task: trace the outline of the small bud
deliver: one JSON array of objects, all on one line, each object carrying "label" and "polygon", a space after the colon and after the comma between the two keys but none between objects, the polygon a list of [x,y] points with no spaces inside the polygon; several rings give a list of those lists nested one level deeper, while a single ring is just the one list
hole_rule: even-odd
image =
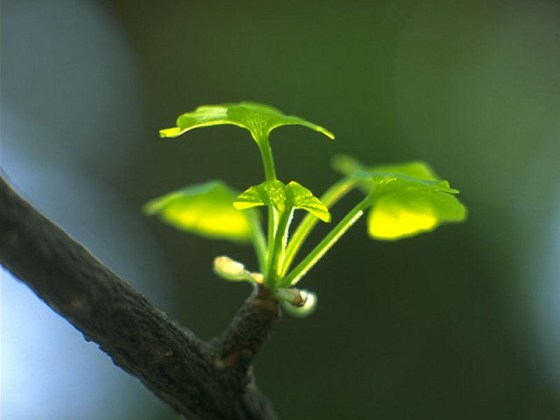
[{"label": "small bud", "polygon": [[264,276],[260,273],[256,272],[251,272],[250,274],[254,282],[258,284],[263,284],[264,280]]},{"label": "small bud", "polygon": [[224,279],[234,281],[255,281],[255,278],[245,269],[244,265],[226,256],[219,256],[214,259],[214,270],[218,275]]},{"label": "small bud", "polygon": [[305,317],[311,315],[315,311],[317,304],[317,298],[315,293],[305,290],[300,290],[300,295],[304,301],[303,305],[299,306],[294,306],[293,304],[286,302],[282,302],[284,309],[291,315],[298,317]]},{"label": "small bud", "polygon": [[293,288],[285,289],[287,288],[278,288],[275,293],[277,298],[282,301],[290,304],[297,307],[302,307],[305,303],[305,298],[299,289]]}]

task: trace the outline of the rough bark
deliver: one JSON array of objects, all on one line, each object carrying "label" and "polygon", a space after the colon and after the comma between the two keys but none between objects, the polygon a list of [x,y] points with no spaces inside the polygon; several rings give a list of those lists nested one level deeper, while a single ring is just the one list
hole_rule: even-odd
[{"label": "rough bark", "polygon": [[0,177],[0,263],[17,278],[31,288],[40,298],[81,332],[87,340],[94,341],[118,366],[139,379],[153,392],[184,416],[208,419],[274,419],[275,415],[268,400],[256,387],[251,370],[251,364],[268,338],[280,315],[279,304],[262,289],[256,290],[245,302],[222,337],[207,343],[201,341],[191,332],[166,316],[143,296],[94,257],[83,247],[14,192],[4,179]]}]

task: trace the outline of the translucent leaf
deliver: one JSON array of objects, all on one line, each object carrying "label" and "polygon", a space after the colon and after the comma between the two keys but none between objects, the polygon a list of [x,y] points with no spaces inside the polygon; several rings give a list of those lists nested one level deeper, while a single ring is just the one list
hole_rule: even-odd
[{"label": "translucent leaf", "polygon": [[331,218],[331,215],[328,209],[318,198],[313,195],[311,191],[295,181],[291,181],[286,187],[288,197],[288,201],[293,207],[306,210],[324,222],[330,222]]},{"label": "translucent leaf", "polygon": [[441,181],[434,170],[425,162],[421,161],[414,161],[396,164],[388,164],[366,167],[356,160],[348,156],[342,155],[337,155],[333,160],[333,167],[338,171],[346,175],[352,175],[361,178],[361,177],[370,178],[376,174],[380,176],[399,175],[425,181]]},{"label": "translucent leaf", "polygon": [[175,137],[185,132],[196,128],[209,126],[231,124],[247,129],[251,134],[255,141],[259,142],[264,138],[268,138],[268,136],[273,129],[286,125],[301,125],[323,134],[329,138],[334,140],[334,135],[324,128],[320,126],[295,116],[286,115],[274,108],[263,104],[248,102],[242,102],[235,104],[207,105],[196,108],[193,112],[185,113],[178,117],[177,122],[177,127],[161,130],[159,134],[163,137]]},{"label": "translucent leaf", "polygon": [[238,209],[245,209],[257,206],[272,206],[281,213],[287,210],[295,208],[306,210],[320,219],[326,222],[330,222],[331,216],[328,209],[318,198],[313,195],[311,191],[295,181],[291,181],[287,186],[277,179],[272,181],[266,181],[256,186],[251,187],[239,195],[233,205]]},{"label": "translucent leaf", "polygon": [[443,223],[463,222],[467,216],[466,208],[455,196],[459,191],[450,187],[448,182],[440,179],[429,165],[419,161],[390,165],[380,165],[367,168],[357,161],[351,158],[343,156],[335,159],[332,164],[338,170],[357,179],[362,188],[370,195],[372,204],[368,217],[368,232],[373,238],[383,240],[395,240],[416,235],[433,230]]},{"label": "translucent leaf", "polygon": [[245,209],[258,206],[271,206],[275,208],[280,212],[284,210],[286,201],[285,185],[280,180],[273,180],[267,181],[255,186],[252,186],[242,193],[235,199],[234,204],[235,208],[240,209]]},{"label": "translucent leaf", "polygon": [[424,188],[413,188],[415,189],[394,190],[389,193],[383,194],[375,200],[368,216],[368,232],[373,238],[383,240],[394,240],[417,235],[421,233],[432,231],[442,223],[461,222],[466,219],[466,209],[454,195],[434,189]]},{"label": "translucent leaf", "polygon": [[220,181],[212,181],[202,184],[188,187],[157,198],[147,203],[144,207],[144,213],[151,215],[158,215],[160,219],[178,229],[213,239],[224,239],[239,242],[247,242],[251,240],[252,232],[249,218],[258,216],[253,212],[242,212],[232,206],[237,193]]},{"label": "translucent leaf", "polygon": [[173,128],[164,129],[160,130],[160,136],[166,138],[170,138],[179,136],[182,133],[180,128],[178,127],[171,127]]}]

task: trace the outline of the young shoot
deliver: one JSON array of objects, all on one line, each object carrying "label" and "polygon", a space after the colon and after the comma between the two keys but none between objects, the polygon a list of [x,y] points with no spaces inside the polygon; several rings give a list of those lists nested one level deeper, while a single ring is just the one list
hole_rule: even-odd
[{"label": "young shoot", "polygon": [[[246,281],[267,289],[283,304],[288,313],[298,316],[310,314],[316,306],[317,298],[314,293],[294,287],[343,235],[367,212],[368,233],[373,239],[393,241],[431,231],[445,223],[454,223],[466,220],[467,210],[455,195],[459,192],[443,180],[424,162],[412,162],[368,167],[349,157],[341,156],[334,159],[332,166],[344,176],[319,198],[307,188],[295,181],[285,182],[277,178],[269,136],[272,130],[287,125],[300,125],[311,129],[332,140],[335,136],[325,128],[295,116],[286,115],[271,106],[249,102],[235,104],[205,105],[178,117],[176,127],[160,130],[161,137],[173,138],[195,128],[229,124],[248,130],[260,151],[264,172],[264,179],[260,184],[249,186],[241,194],[220,181],[213,181],[185,188],[152,200],[144,206],[145,214],[158,215],[161,220],[180,230],[214,239],[225,239],[240,244],[252,243],[258,262],[258,271],[248,271],[243,264],[225,256],[219,256],[214,261],[214,272],[228,281]],[[331,223],[330,209],[349,192],[357,188],[364,192],[364,197],[350,212],[333,226],[323,239],[294,265],[303,244],[318,222]],[[294,210],[302,210],[307,213],[298,226],[292,226]],[[257,207],[266,207],[265,230]]]}]

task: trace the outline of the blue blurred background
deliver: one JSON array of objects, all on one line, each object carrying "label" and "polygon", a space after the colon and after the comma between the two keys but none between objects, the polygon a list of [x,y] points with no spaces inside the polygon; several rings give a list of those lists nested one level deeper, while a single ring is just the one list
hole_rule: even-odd
[{"label": "blue blurred background", "polygon": [[[17,189],[169,314],[207,339],[220,333],[251,289],[220,281],[210,272],[213,256],[226,254],[255,267],[252,250],[187,236],[141,215],[140,206],[147,200],[179,187],[212,179],[224,179],[239,190],[261,181],[262,171],[257,149],[244,131],[231,126],[194,131],[182,141],[158,141],[157,130],[173,125],[176,116],[201,104],[248,100],[264,102],[327,127],[338,136],[332,143],[303,128],[291,127],[274,132],[272,139],[280,179],[295,179],[319,193],[338,178],[330,168],[330,158],[339,152],[354,155],[369,164],[424,159],[460,190],[471,214],[467,224],[444,227],[432,234],[394,243],[369,241],[361,221],[306,278],[302,285],[319,293],[319,308],[313,316],[302,320],[285,317],[255,366],[258,384],[269,395],[282,419],[364,419],[551,419],[560,417],[560,88],[560,9],[554,1],[510,0],[426,1],[296,1],[270,2],[239,0],[184,1],[4,0],[1,4],[1,165]],[[175,419],[176,415],[41,302],[26,287],[1,272],[1,416],[7,419]],[[340,217],[359,197],[351,195],[333,214]]]}]

